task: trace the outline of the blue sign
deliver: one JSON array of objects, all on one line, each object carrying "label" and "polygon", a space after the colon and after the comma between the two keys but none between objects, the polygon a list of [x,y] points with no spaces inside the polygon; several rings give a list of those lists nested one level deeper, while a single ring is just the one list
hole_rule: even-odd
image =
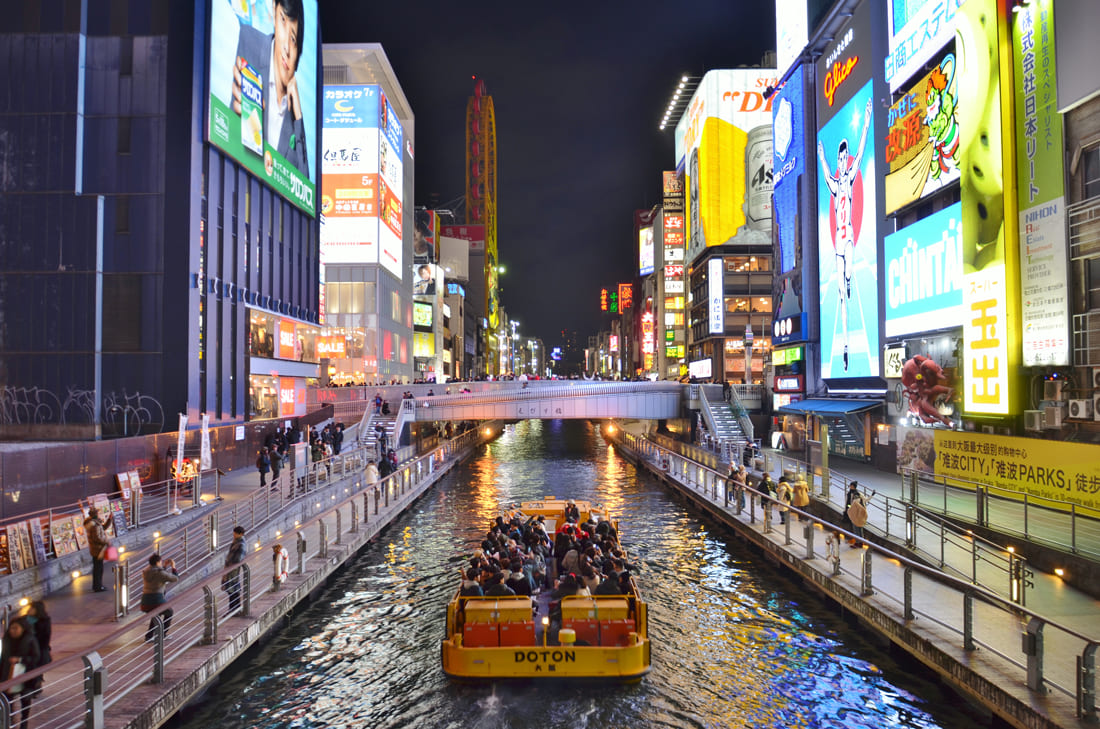
[{"label": "blue sign", "polygon": [[777,267],[780,274],[792,270],[796,264],[795,242],[798,238],[798,231],[794,229],[799,218],[798,195],[799,180],[804,171],[804,94],[802,70],[800,65],[790,76],[787,82],[777,93],[773,103],[773,181],[774,211],[773,218],[778,234],[779,246]]},{"label": "blue sign", "polygon": [[890,337],[957,326],[965,319],[962,288],[963,278],[961,202],[944,209],[884,238],[885,304],[885,334]]}]

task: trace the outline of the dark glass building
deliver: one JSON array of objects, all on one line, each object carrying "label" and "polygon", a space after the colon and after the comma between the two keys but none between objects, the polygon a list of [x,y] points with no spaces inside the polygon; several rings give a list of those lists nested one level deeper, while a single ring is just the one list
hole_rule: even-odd
[{"label": "dark glass building", "polygon": [[[282,144],[269,135],[253,160],[238,147],[233,154],[210,142],[211,118],[220,132],[225,116],[214,113],[215,97],[231,93],[210,79],[232,77],[231,68],[211,74],[212,59],[234,59],[231,43],[240,35],[239,55],[247,33],[261,40],[277,9],[267,1],[178,3],[167,0],[27,0],[7,13],[0,37],[0,181],[0,439],[82,439],[176,430],[180,412],[193,424],[206,412],[213,426],[302,413],[306,383],[317,376],[318,226],[312,192],[295,200],[273,187],[286,159],[270,153]],[[322,87],[316,2],[286,2],[300,13],[298,87]],[[287,160],[297,153],[302,176],[317,181],[318,93],[299,93],[303,127],[293,127],[306,141],[291,136]]]}]

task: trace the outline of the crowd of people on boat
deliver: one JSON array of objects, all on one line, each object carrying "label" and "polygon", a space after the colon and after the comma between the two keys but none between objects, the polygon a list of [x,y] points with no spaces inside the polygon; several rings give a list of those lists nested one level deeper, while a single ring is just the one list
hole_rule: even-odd
[{"label": "crowd of people on boat", "polygon": [[618,540],[617,531],[610,521],[586,513],[584,521],[575,501],[568,500],[562,523],[552,535],[548,532],[544,515],[527,516],[517,509],[506,516],[496,517],[480,546],[474,552],[464,570],[460,590],[460,596],[496,596],[535,595],[550,589],[550,617],[553,627],[561,624],[561,600],[568,596],[624,595],[633,593],[631,576],[638,568],[629,562]]}]

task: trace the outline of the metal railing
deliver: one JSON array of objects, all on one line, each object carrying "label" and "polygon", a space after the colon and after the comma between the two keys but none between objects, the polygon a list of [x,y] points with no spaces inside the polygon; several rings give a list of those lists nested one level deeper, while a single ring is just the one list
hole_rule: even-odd
[{"label": "metal railing", "polygon": [[684,386],[678,383],[660,382],[620,382],[616,383],[573,381],[563,381],[543,382],[540,388],[524,388],[521,383],[515,383],[515,388],[503,389],[492,392],[477,392],[439,395],[417,398],[414,406],[418,408],[427,408],[451,406],[458,404],[467,405],[491,404],[524,401],[533,399],[589,397],[603,395],[615,395],[682,390]]},{"label": "metal railing", "polygon": [[901,475],[903,499],[930,511],[967,520],[995,531],[1092,559],[1100,559],[1100,511],[1073,503],[1029,494],[980,483],[958,480],[940,482],[929,479],[921,472],[903,468]]},{"label": "metal railing", "polygon": [[[14,726],[19,720],[20,699],[9,692],[13,685],[43,677],[42,687],[27,691],[33,702],[36,729],[102,728],[106,710],[140,687],[165,681],[165,668],[196,647],[206,647],[210,656],[226,623],[239,615],[246,618],[270,609],[284,599],[283,593],[306,583],[311,560],[326,559],[321,569],[330,569],[329,550],[369,525],[384,524],[416,499],[441,463],[457,458],[483,436],[476,428],[457,437],[425,456],[405,464],[400,470],[376,484],[359,483],[325,505],[312,494],[306,504],[316,504],[316,509],[295,521],[293,530],[262,542],[249,542],[244,562],[215,570],[195,585],[171,592],[169,601],[139,619],[127,622],[77,654],[29,671],[19,678],[0,683],[0,727]],[[182,571],[203,561],[188,550],[198,541],[207,560],[213,555],[214,535],[232,527],[234,520],[207,518],[202,526],[163,538],[157,546],[165,557],[173,557]],[[245,523],[257,524],[264,508],[251,501],[234,515]],[[275,543],[289,552],[289,576],[281,580],[280,562],[271,557]],[[174,613],[167,631],[168,610]],[[127,607],[133,600],[122,600]]]},{"label": "metal railing", "polygon": [[[809,565],[825,564],[829,575],[862,595],[896,606],[905,621],[921,618],[957,637],[952,647],[969,653],[980,646],[1018,670],[1024,686],[1041,696],[1049,687],[1075,700],[1078,718],[1097,719],[1095,700],[1095,656],[1100,640],[1044,616],[990,590],[942,572],[858,537],[793,506],[788,509],[784,525],[775,526],[775,502],[752,487],[745,487],[745,506],[740,508],[737,494],[730,488],[726,475],[689,459],[646,438],[617,429],[611,437],[707,501],[767,535],[782,542],[789,557]],[[857,571],[843,565],[839,551],[844,538],[859,540],[863,548]],[[873,564],[900,566],[901,584],[884,574],[882,581],[888,589],[875,590]],[[956,595],[952,603],[937,601],[930,603],[915,599],[934,586]],[[938,645],[946,642],[943,631],[937,631],[934,640]],[[1020,623],[1026,623],[1021,646]],[[921,622],[910,627],[921,633]]]},{"label": "metal railing", "polygon": [[[1034,576],[1025,559],[1003,546],[979,537],[929,511],[920,504],[905,500],[904,491],[901,499],[878,493],[866,503],[870,517],[866,528],[884,539],[895,541],[937,567],[1022,605],[1026,604],[1027,592]],[[825,473],[798,460],[770,452],[765,452],[764,471],[771,473],[792,473],[806,480],[812,494],[844,514],[847,485],[856,479],[830,468]]]}]

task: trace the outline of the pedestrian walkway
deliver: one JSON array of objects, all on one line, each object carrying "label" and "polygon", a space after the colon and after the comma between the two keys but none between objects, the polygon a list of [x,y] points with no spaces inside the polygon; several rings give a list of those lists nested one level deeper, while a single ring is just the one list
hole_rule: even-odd
[{"label": "pedestrian walkway", "polygon": [[[108,588],[106,592],[92,593],[91,574],[85,574],[59,589],[51,591],[43,598],[53,622],[52,652],[55,661],[74,655],[84,653],[106,633],[113,631],[117,627],[115,602],[116,598],[114,570],[108,565],[104,573],[104,585]],[[259,474],[255,468],[241,468],[220,476],[221,503],[234,503],[246,500],[259,489]],[[190,508],[161,525],[159,533],[168,534],[206,517],[219,502],[214,501],[209,505]],[[132,536],[119,540],[132,553],[140,546],[146,546],[149,541],[136,542],[142,532],[133,532]],[[134,565],[140,572],[146,565]],[[102,631],[90,626],[103,625]]]},{"label": "pedestrian walkway", "polygon": [[[998,594],[968,585],[954,575],[966,572],[968,565],[955,563],[943,571],[911,561],[893,544],[852,550],[834,536],[837,527],[826,524],[825,511],[812,505],[806,523],[793,518],[780,525],[777,512],[753,490],[746,508],[738,512],[735,501],[726,503],[727,466],[714,470],[648,441],[643,434],[624,432],[623,443],[646,466],[694,496],[717,517],[737,527],[780,562],[802,574],[807,581],[861,617],[865,623],[903,647],[958,688],[1004,716],[1029,726],[1085,726],[1076,715],[1076,699],[1091,701],[1094,694],[1079,689],[1076,660],[1091,661],[1100,640],[1100,602],[1050,575],[1035,572],[1025,608]],[[845,476],[833,473],[827,501],[818,479],[813,494],[817,506],[828,507],[838,524],[847,480],[855,478],[879,499],[901,497],[901,479],[860,464],[845,462]],[[871,509],[868,531],[887,533],[887,510]],[[959,550],[946,550],[947,561],[967,559]],[[1095,719],[1095,711],[1084,709]]]}]

